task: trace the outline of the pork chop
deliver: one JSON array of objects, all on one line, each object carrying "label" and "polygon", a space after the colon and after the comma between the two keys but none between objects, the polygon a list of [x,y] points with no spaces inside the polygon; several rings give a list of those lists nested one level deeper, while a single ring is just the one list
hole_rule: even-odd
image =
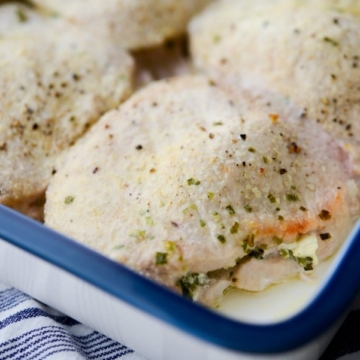
[{"label": "pork chop", "polygon": [[[335,138],[339,140],[352,159],[354,173],[360,174],[360,124],[358,120],[360,111],[360,59],[359,49],[360,39],[360,21],[357,17],[337,12],[312,9],[306,7],[288,11],[275,10],[240,16],[239,6],[233,1],[225,2],[210,8],[192,22],[190,28],[192,52],[196,66],[209,74],[218,82],[233,88],[240,86],[258,86],[268,88],[281,93],[303,108],[302,119],[316,121]],[[219,26],[213,27],[215,20]]]},{"label": "pork chop", "polygon": [[[274,109],[265,96],[252,97],[246,91],[229,94],[220,89],[208,78],[200,76],[188,76],[154,83],[137,92],[118,109],[108,113],[72,148],[63,167],[55,174],[48,189],[45,210],[45,220],[47,225],[61,232],[167,286],[207,304],[214,304],[221,295],[212,289],[223,280],[224,273],[233,270],[230,280],[234,286],[258,291],[280,279],[311,270],[318,262],[330,256],[344,239],[359,211],[357,188],[351,177],[348,156],[328,134],[315,124],[298,120],[297,109],[292,117],[286,97]],[[283,272],[269,279],[265,285],[257,284],[259,279],[243,282],[239,267],[250,261],[268,261],[263,265],[284,261],[296,270],[288,274]]]},{"label": "pork chop", "polygon": [[[38,202],[43,196],[51,177],[57,170],[57,163],[62,155],[103,113],[117,106],[130,95],[132,90],[133,60],[124,50],[115,47],[110,43],[93,37],[62,23],[53,24],[40,18],[34,22],[30,21],[28,25],[21,23],[0,29],[0,61],[1,65],[0,82],[0,165],[1,172],[0,202],[34,217],[40,216],[36,209]],[[0,6],[0,19],[4,10],[10,16],[14,15],[9,6]]]}]

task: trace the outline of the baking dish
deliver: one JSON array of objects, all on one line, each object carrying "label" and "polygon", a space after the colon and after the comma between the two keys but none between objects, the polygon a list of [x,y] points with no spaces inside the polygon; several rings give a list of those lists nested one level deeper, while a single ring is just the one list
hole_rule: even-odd
[{"label": "baking dish", "polygon": [[[292,315],[280,320],[261,322],[240,321],[194,303],[180,296],[60,234],[7,208],[0,205],[0,280],[25,292],[40,301],[59,310],[81,322],[132,348],[151,360],[195,359],[224,360],[247,359],[317,359],[323,351],[340,324],[360,288],[360,223],[356,225],[344,244],[332,260],[322,280],[318,285],[315,295],[310,297],[309,301]],[[289,297],[289,293],[284,292],[283,297]]]}]

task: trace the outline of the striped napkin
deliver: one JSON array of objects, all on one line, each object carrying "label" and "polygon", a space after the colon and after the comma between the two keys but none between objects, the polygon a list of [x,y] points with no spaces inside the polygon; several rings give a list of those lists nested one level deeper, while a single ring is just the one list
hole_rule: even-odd
[{"label": "striped napkin", "polygon": [[33,299],[27,295],[13,288],[0,284],[0,360],[8,360],[23,359],[25,360],[56,359],[79,360],[86,359],[113,360],[117,359],[128,360],[146,360],[130,349],[85,326],[57,311]]},{"label": "striped napkin", "polygon": [[[78,360],[86,359],[113,360],[117,359],[128,360],[146,360],[145,358],[128,348],[85,326],[57,311],[35,300],[23,293],[13,288],[0,284],[0,360],[14,360],[19,359],[33,360],[48,359],[55,360],[59,359]],[[357,301],[357,305],[349,315],[320,360],[360,360],[360,301]]]}]

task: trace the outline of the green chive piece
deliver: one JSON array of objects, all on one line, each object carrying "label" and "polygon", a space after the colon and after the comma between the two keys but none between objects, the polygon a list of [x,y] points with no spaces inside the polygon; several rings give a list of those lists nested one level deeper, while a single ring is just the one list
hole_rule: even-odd
[{"label": "green chive piece", "polygon": [[271,193],[269,193],[267,197],[270,202],[272,203],[276,203],[276,197]]},{"label": "green chive piece", "polygon": [[216,34],[215,36],[214,34],[213,41],[215,43],[216,43],[220,42],[221,38],[222,37],[218,34]]},{"label": "green chive piece", "polygon": [[274,236],[272,240],[274,241],[274,243],[278,245],[282,243],[283,242],[281,238]]},{"label": "green chive piece", "polygon": [[71,204],[74,200],[75,198],[72,196],[67,196],[64,201],[64,203],[68,205],[69,204]]},{"label": "green chive piece", "polygon": [[226,242],[226,238],[222,235],[217,235],[217,238],[220,243],[224,244]]},{"label": "green chive piece", "polygon": [[239,228],[239,224],[240,223],[236,222],[234,224],[230,229],[230,233],[232,234],[236,234],[238,232]]},{"label": "green chive piece", "polygon": [[289,201],[294,202],[299,201],[299,199],[298,195],[294,194],[286,194],[286,200]]},{"label": "green chive piece", "polygon": [[156,252],[156,265],[159,266],[157,265],[162,265],[167,264],[167,253],[160,252]]},{"label": "green chive piece", "polygon": [[235,215],[235,212],[232,206],[231,205],[227,205],[225,209],[229,212],[230,215]]},{"label": "green chive piece", "polygon": [[251,206],[249,205],[245,205],[244,208],[248,213],[251,213],[253,210]]},{"label": "green chive piece", "polygon": [[328,37],[325,37],[324,36],[323,41],[332,45],[336,47],[339,46],[339,42],[333,39]]},{"label": "green chive piece", "polygon": [[28,17],[24,11],[20,8],[19,7],[16,11],[16,14],[19,22],[22,23],[26,22],[28,19]]}]

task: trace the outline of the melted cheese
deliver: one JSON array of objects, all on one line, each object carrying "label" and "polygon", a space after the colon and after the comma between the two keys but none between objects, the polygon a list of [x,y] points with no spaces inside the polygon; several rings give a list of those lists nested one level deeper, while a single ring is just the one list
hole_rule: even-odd
[{"label": "melted cheese", "polygon": [[303,258],[304,257],[311,257],[313,260],[313,265],[317,265],[319,261],[318,260],[316,253],[318,246],[317,236],[314,234],[310,234],[312,235],[308,235],[302,236],[300,240],[296,242],[289,244],[284,244],[284,243],[279,246],[280,249],[288,250],[292,250],[294,256],[297,257]]}]

